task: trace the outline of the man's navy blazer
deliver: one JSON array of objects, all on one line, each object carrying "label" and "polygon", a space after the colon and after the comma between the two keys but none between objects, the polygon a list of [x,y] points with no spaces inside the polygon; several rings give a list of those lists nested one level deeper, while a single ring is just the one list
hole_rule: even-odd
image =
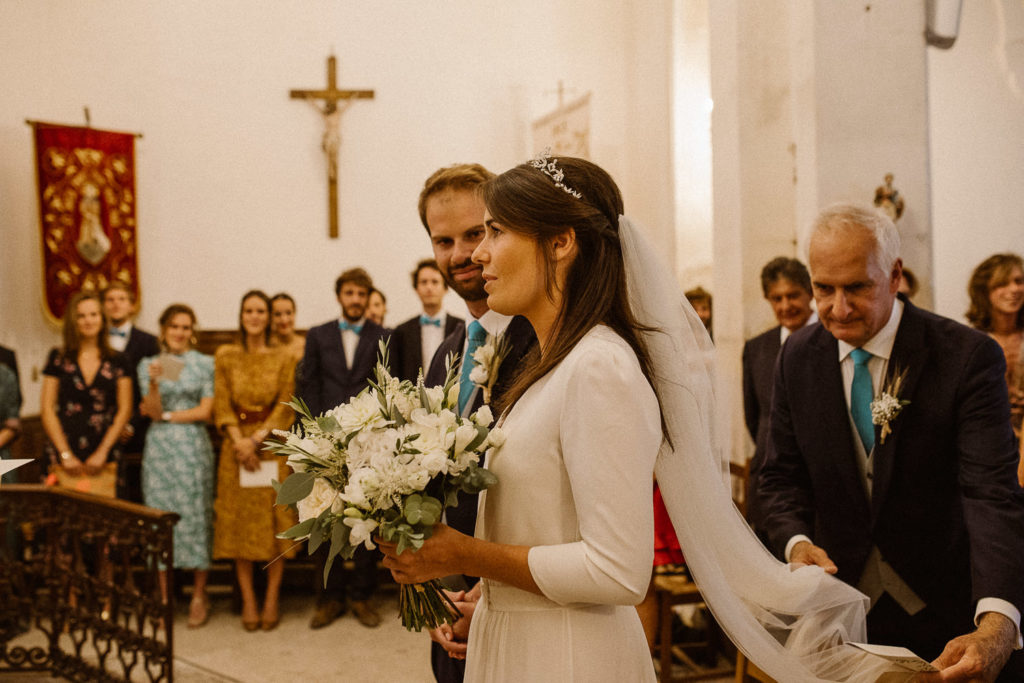
[{"label": "man's navy blazer", "polygon": [[982,597],[998,597],[1024,609],[1024,502],[1016,478],[1017,453],[1010,423],[1003,352],[989,336],[912,306],[901,294],[905,306],[886,373],[907,372],[898,398],[909,402],[891,423],[892,432],[883,442],[876,424],[872,493],[869,497],[860,476],[838,358],[838,341],[819,323],[794,333],[784,345],[776,368],[772,415],[772,440],[759,482],[766,505],[764,526],[779,557],[792,536],[804,533],[825,550],[838,567],[838,578],[856,586],[873,545],[924,602],[961,630],[949,638],[972,631],[975,602]]},{"label": "man's navy blazer", "polygon": [[305,351],[296,373],[296,390],[299,397],[306,402],[313,416],[317,416],[347,401],[367,387],[378,358],[379,342],[390,338],[390,331],[366,319],[361,332],[351,368],[347,364],[338,323],[336,319],[311,328],[306,336]]}]

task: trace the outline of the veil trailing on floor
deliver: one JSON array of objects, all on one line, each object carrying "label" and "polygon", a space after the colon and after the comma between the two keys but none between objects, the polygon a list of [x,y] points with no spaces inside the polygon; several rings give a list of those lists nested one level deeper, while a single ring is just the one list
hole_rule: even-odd
[{"label": "veil trailing on floor", "polygon": [[654,470],[688,566],[715,619],[740,650],[759,667],[778,681],[874,681],[887,672],[896,680],[909,673],[845,643],[866,641],[865,617],[869,602],[867,596],[814,566],[793,569],[775,559],[757,539],[734,506],[724,480],[720,451],[725,436],[716,427],[715,367],[714,350],[708,334],[657,252],[628,218],[620,216],[619,230],[631,307],[639,323],[655,329],[644,334],[672,446],[664,442]]}]

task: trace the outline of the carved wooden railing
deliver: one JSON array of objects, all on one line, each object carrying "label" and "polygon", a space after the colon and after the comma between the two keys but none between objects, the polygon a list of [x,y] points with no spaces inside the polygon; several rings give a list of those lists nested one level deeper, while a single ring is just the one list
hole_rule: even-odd
[{"label": "carved wooden railing", "polygon": [[160,589],[160,568],[173,566],[172,532],[179,515],[122,501],[39,485],[6,485],[0,488],[0,673],[42,671],[73,681],[173,681],[173,572],[167,572],[167,587]]}]

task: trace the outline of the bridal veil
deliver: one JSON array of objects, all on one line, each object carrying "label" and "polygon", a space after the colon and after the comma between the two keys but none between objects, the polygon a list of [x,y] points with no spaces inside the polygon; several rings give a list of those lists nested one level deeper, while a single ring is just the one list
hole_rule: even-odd
[{"label": "bridal veil", "polygon": [[620,215],[619,230],[631,307],[639,323],[654,329],[644,334],[672,446],[664,441],[654,470],[689,568],[715,619],[735,644],[754,663],[778,681],[874,681],[887,672],[886,680],[902,680],[901,670],[846,643],[866,641],[865,616],[869,600],[856,589],[812,566],[793,569],[775,559],[753,534],[733,504],[723,476],[723,459],[719,456],[725,435],[716,426],[715,373],[714,350],[708,334],[681,292],[674,277],[648,241],[628,218]]}]

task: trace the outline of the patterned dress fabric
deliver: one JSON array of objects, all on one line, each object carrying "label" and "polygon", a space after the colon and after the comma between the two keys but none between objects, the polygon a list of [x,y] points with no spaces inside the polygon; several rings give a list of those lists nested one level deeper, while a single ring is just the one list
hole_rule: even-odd
[{"label": "patterned dress fabric", "polygon": [[[213,451],[205,422],[175,423],[156,421],[147,430],[142,465],[142,481],[143,499],[147,506],[178,513],[181,517],[174,529],[173,566],[181,568],[206,569],[210,566],[212,534],[214,469]],[[214,394],[214,375],[213,360],[210,356],[191,350],[179,356],[185,364],[176,381],[162,379],[158,382],[163,411],[181,411],[197,407],[203,398],[211,398]],[[157,358],[145,358],[138,365],[140,389],[143,397],[149,393],[150,364]]]},{"label": "patterned dress fabric", "polygon": [[[70,447],[75,456],[83,461],[92,454],[101,443],[117,412],[117,382],[123,377],[131,377],[121,354],[116,354],[103,360],[91,384],[87,384],[78,365],[76,355],[66,354],[56,348],[51,350],[42,374],[58,379],[57,415]],[[51,443],[47,443],[46,451],[51,463],[57,463],[58,459],[56,451]],[[116,443],[108,455],[108,462],[116,462],[120,457],[120,448]]]},{"label": "patterned dress fabric", "polygon": [[[283,403],[290,401],[294,392],[294,358],[286,348],[270,348],[252,354],[236,343],[219,347],[215,355],[214,421],[225,436],[218,463],[213,556],[217,558],[269,561],[284,553],[285,557],[294,557],[299,550],[293,541],[275,537],[298,522],[297,516],[291,508],[275,505],[276,493],[272,487],[242,488],[239,479],[239,466],[234,456],[232,443],[225,430],[230,425],[237,425],[245,437],[260,429],[288,429],[293,422],[294,411]],[[240,414],[260,410],[270,410],[269,415],[260,422],[245,421]],[[278,458],[278,481],[283,481],[291,471],[283,458]],[[262,449],[259,456],[264,460],[273,460],[277,457]]]}]

